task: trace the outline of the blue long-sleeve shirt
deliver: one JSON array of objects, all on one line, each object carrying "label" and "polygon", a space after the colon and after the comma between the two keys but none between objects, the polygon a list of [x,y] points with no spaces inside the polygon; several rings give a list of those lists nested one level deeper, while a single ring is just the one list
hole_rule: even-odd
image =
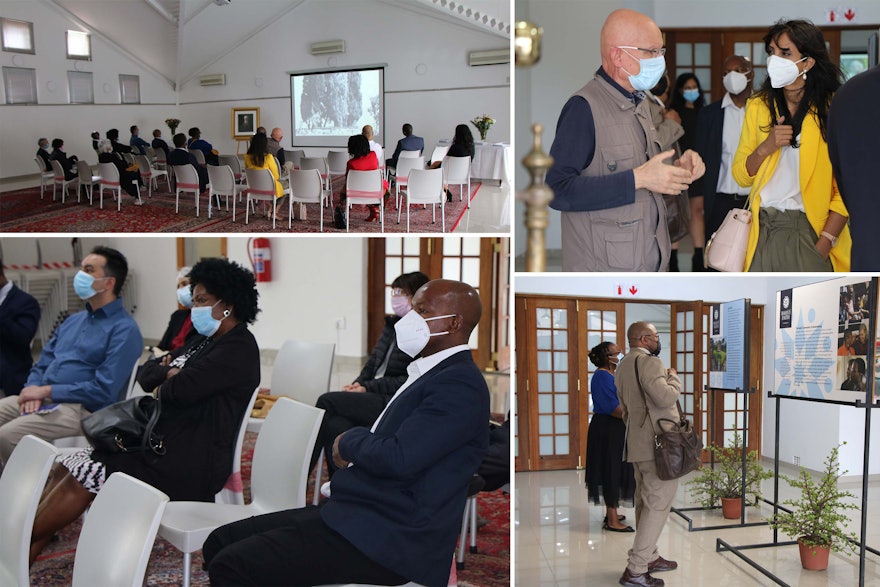
[{"label": "blue long-sleeve shirt", "polygon": [[[554,198],[550,204],[551,208],[564,212],[577,212],[601,210],[635,203],[635,183],[633,171],[629,170],[598,177],[581,176],[581,171],[589,166],[594,156],[596,144],[596,130],[591,107],[587,100],[576,94],[570,98],[564,106],[557,123],[556,133],[550,152],[555,162],[546,175],[546,182],[554,191]],[[642,97],[626,91],[600,68],[597,73],[629,100],[637,103]]]},{"label": "blue long-sleeve shirt", "polygon": [[150,147],[150,143],[136,135],[131,135],[130,142],[130,147],[137,149],[140,154],[146,154],[146,147]]},{"label": "blue long-sleeve shirt", "polygon": [[60,325],[43,350],[39,359],[30,372],[25,386],[51,385],[51,402],[60,403],[81,403],[88,411],[94,411],[120,400],[120,394],[127,385],[131,371],[143,348],[143,340],[136,323],[125,309],[120,299],[117,299],[94,312],[87,303],[86,309],[71,316]]}]

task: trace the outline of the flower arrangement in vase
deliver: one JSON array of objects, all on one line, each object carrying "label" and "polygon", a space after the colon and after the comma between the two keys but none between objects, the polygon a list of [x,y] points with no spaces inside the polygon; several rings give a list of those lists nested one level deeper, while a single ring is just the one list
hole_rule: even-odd
[{"label": "flower arrangement in vase", "polygon": [[470,121],[478,130],[480,134],[481,140],[485,141],[488,131],[496,121],[488,115],[484,114],[476,117]]},{"label": "flower arrangement in vase", "polygon": [[165,120],[166,125],[168,126],[171,132],[172,138],[175,133],[177,129],[181,122],[179,119],[174,118],[170,118]]}]

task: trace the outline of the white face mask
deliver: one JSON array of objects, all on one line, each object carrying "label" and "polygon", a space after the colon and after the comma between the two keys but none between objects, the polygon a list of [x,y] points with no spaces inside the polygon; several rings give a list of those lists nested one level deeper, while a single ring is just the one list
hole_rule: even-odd
[{"label": "white face mask", "polygon": [[431,333],[427,323],[429,321],[452,317],[456,314],[445,315],[428,318],[424,318],[414,310],[410,310],[407,314],[402,317],[395,325],[396,339],[398,348],[409,356],[414,358],[422,352],[431,337],[448,334],[448,331],[437,333]]},{"label": "white face mask", "polygon": [[736,71],[730,71],[724,76],[722,81],[725,89],[732,95],[737,95],[744,91],[748,84],[748,77],[743,73]]},{"label": "white face mask", "polygon": [[807,56],[795,62],[789,60],[782,57],[772,55],[767,58],[767,73],[770,78],[772,87],[778,89],[789,85],[795,81],[799,75],[803,75],[806,80],[806,71],[801,72],[796,64],[807,59]]}]

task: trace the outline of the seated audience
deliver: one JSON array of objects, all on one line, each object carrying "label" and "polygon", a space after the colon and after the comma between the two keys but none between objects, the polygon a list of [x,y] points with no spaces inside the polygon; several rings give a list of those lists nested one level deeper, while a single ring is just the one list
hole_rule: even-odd
[{"label": "seated audience", "polygon": [[113,152],[113,147],[109,139],[104,139],[98,142],[98,149],[99,153],[98,160],[99,163],[111,163],[116,166],[119,173],[120,182],[122,189],[135,198],[135,205],[142,205],[138,186],[142,185],[143,180],[136,164],[127,164],[119,153]]},{"label": "seated audience", "polygon": [[376,153],[377,158],[381,160],[383,150],[382,146],[373,140],[374,134],[373,129],[371,125],[365,125],[362,129],[362,134],[368,141],[370,146],[370,150]]},{"label": "seated audience", "polygon": [[407,368],[413,359],[397,347],[394,327],[397,322],[412,309],[412,297],[419,288],[430,280],[428,276],[420,272],[402,274],[392,282],[391,303],[394,315],[385,317],[385,325],[381,334],[359,376],[350,384],[342,387],[341,391],[328,392],[318,398],[316,406],[325,411],[312,456],[310,470],[314,468],[322,448],[327,459],[328,471],[331,476],[337,471],[331,456],[333,442],[338,435],[356,426],[371,426],[384,409],[398,389],[407,379]]},{"label": "seated audience", "polygon": [[76,166],[78,159],[75,155],[68,156],[65,151],[64,146],[64,141],[58,137],[52,140],[52,146],[53,150],[50,157],[51,160],[58,161],[64,171],[65,180],[70,180],[76,178],[78,174]]},{"label": "seated audience", "polygon": [[0,259],[0,333],[0,396],[15,396],[19,394],[33,364],[31,344],[39,323],[41,312],[39,305],[35,298],[19,288],[5,276],[2,257]]},{"label": "seated audience", "polygon": [[135,124],[130,127],[131,136],[129,145],[140,154],[146,154],[146,147],[150,147],[150,143],[144,140],[139,137],[139,129]]},{"label": "seated audience", "polygon": [[[370,149],[368,139],[362,134],[350,136],[348,143],[348,150],[350,157],[346,167],[346,179],[349,171],[354,170],[363,171],[378,170],[379,166],[378,159],[375,152]],[[370,214],[365,221],[376,221],[379,217],[379,209],[378,205],[369,205]],[[346,189],[344,184],[340,193],[340,212],[345,211]],[[384,194],[386,201],[389,195],[388,188],[388,182],[383,179],[383,184]],[[342,228],[345,228],[344,221]]]},{"label": "seated audience", "polygon": [[194,328],[191,318],[191,309],[193,305],[190,277],[191,267],[184,266],[180,269],[177,278],[177,301],[183,308],[174,311],[171,316],[166,330],[156,347],[162,351],[174,351],[191,342],[198,334]]},{"label": "seated audience", "polygon": [[90,134],[92,141],[92,147],[94,151],[98,152],[98,142],[100,139],[100,133],[97,131],[95,131]]},{"label": "seated audience", "polygon": [[283,166],[285,162],[285,158],[284,151],[280,143],[283,139],[283,132],[279,127],[274,127],[268,139],[268,152],[276,156],[281,166]]},{"label": "seated audience", "polygon": [[407,123],[403,125],[402,130],[404,137],[398,141],[396,148],[391,158],[386,161],[388,167],[396,168],[398,158],[401,152],[405,150],[410,151],[415,151],[424,152],[424,139],[413,134],[413,128],[411,124]]},{"label": "seated audience", "polygon": [[202,550],[212,586],[289,584],[294,576],[298,585],[316,585],[357,583],[399,585],[409,581],[432,586],[447,584],[468,486],[488,447],[489,392],[485,381],[466,344],[481,315],[479,296],[471,286],[457,281],[435,280],[420,288],[412,300],[413,310],[396,324],[397,345],[411,356],[421,356],[410,365],[410,376],[372,427],[356,427],[336,438],[332,457],[339,468],[330,484],[330,498],[322,506],[288,510],[254,517],[217,528],[206,541]]},{"label": "seated audience", "polygon": [[155,129],[153,132],[153,137],[151,145],[154,150],[161,150],[164,152],[166,160],[169,154],[169,148],[167,142],[161,137],[162,131],[159,129]]},{"label": "seated audience", "polygon": [[64,437],[81,435],[80,422],[83,416],[118,401],[126,391],[132,369],[143,349],[143,341],[137,324],[124,307],[119,295],[129,271],[125,257],[116,250],[98,246],[84,259],[73,283],[76,294],[86,302],[86,309],[72,315],[59,325],[31,370],[19,395],[0,399],[0,465],[4,465],[22,437],[31,434],[48,441]]},{"label": "seated audience", "polygon": [[275,184],[276,206],[276,216],[280,215],[282,210],[280,198],[282,198],[284,189],[279,179],[280,173],[275,158],[270,155],[268,151],[268,139],[265,134],[257,133],[252,139],[247,152],[244,157],[246,168],[253,169],[268,169],[273,177]]},{"label": "seated audience", "polygon": [[50,148],[48,138],[39,138],[38,143],[38,149],[35,156],[43,163],[45,171],[53,171],[50,162]]},{"label": "seated audience", "polygon": [[179,133],[173,136],[174,149],[170,151],[167,160],[168,165],[174,166],[185,165],[192,165],[198,174],[200,187],[200,192],[204,192],[207,188],[208,182],[208,177],[207,170],[201,165],[198,162],[194,155],[188,151],[185,147],[187,139],[183,133]]},{"label": "seated audience", "polygon": [[130,146],[119,143],[118,139],[119,137],[119,130],[114,128],[107,131],[105,135],[107,139],[111,141],[112,147],[112,151],[115,153],[132,153],[133,150]]},{"label": "seated audience", "polygon": [[255,279],[251,272],[226,259],[210,258],[196,263],[191,272],[194,326],[204,336],[170,354],[147,363],[138,378],[143,388],[161,400],[162,410],[153,432],[167,450],[160,457],[152,452],[103,452],[90,447],[62,459],[40,502],[31,539],[31,564],[52,538],[53,534],[80,516],[94,499],[107,477],[120,470],[157,488],[174,500],[212,501],[232,472],[232,459],[239,426],[250,398],[260,379],[260,358],[258,344],[248,328],[259,312]]},{"label": "seated audience", "polygon": [[209,143],[203,139],[201,139],[201,133],[199,127],[193,127],[189,129],[189,141],[187,145],[188,149],[197,149],[203,152],[205,158],[206,164],[213,165],[219,165],[218,151]]}]

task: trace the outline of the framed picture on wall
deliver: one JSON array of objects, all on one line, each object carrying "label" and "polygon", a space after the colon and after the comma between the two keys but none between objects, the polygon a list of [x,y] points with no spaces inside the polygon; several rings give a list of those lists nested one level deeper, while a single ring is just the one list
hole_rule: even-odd
[{"label": "framed picture on wall", "polygon": [[232,131],[233,139],[246,139],[253,136],[260,125],[260,110],[257,106],[253,108],[232,108]]}]

